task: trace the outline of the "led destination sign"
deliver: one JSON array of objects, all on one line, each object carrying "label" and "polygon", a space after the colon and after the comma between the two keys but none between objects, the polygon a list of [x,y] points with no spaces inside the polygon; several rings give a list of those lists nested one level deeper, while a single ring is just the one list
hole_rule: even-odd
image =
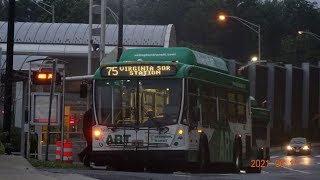
[{"label": "led destination sign", "polygon": [[125,65],[121,66],[108,66],[104,67],[101,71],[101,76],[108,77],[127,77],[146,76],[171,76],[176,74],[176,67],[171,65]]}]

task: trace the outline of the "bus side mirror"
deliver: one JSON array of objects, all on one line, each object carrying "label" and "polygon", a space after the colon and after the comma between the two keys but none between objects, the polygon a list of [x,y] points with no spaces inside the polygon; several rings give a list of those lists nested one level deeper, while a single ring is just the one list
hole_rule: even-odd
[{"label": "bus side mirror", "polygon": [[87,84],[81,84],[80,87],[80,98],[86,98],[87,96]]}]

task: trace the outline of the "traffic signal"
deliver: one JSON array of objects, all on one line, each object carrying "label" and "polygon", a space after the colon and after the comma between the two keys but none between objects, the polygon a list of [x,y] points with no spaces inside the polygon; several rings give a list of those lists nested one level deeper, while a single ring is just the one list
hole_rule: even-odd
[{"label": "traffic signal", "polygon": [[75,124],[75,121],[74,117],[71,117],[69,120],[70,125],[71,124]]},{"label": "traffic signal", "polygon": [[[52,80],[52,76],[53,77],[51,72],[33,72],[32,83],[35,85],[50,85]],[[56,73],[56,83],[57,85],[61,84],[61,77],[60,73]]]}]

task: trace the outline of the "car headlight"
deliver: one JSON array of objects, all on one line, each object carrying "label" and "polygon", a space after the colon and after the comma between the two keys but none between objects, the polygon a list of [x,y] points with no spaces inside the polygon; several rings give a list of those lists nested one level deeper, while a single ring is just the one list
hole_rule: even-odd
[{"label": "car headlight", "polygon": [[305,147],[304,145],[302,149],[305,150],[309,150],[309,148],[306,144]]},{"label": "car headlight", "polygon": [[293,149],[289,144],[287,147],[287,150],[292,150]]}]

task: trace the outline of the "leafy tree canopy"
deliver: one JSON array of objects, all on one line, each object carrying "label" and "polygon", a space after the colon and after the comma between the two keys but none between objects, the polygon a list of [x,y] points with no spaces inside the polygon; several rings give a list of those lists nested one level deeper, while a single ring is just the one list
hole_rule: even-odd
[{"label": "leafy tree canopy", "polygon": [[[124,20],[126,24],[174,24],[176,29],[178,44],[181,46],[189,46],[206,52],[210,52],[231,59],[236,59],[242,61],[247,61],[252,55],[257,54],[258,48],[258,43],[257,34],[236,20],[229,18],[224,23],[217,21],[218,14],[223,12],[228,15],[236,16],[261,26],[261,40],[262,58],[271,61],[281,61],[287,63],[297,64],[308,61],[314,63],[320,60],[320,41],[311,36],[304,34],[299,36],[296,31],[303,30],[320,34],[320,10],[317,4],[304,0],[191,0],[124,0],[125,10]],[[84,23],[88,23],[88,0],[43,0],[43,2],[51,5],[55,5],[55,16],[56,22],[63,22]],[[30,0],[21,0],[16,2],[16,21],[45,22],[51,22],[51,15],[37,6]],[[7,18],[7,1],[2,0],[0,4],[0,20],[5,21]],[[118,0],[108,0],[107,5],[117,13],[118,11]],[[107,13],[108,18],[106,23],[115,23],[110,14],[111,13]],[[94,23],[100,23],[99,17],[94,16]]]}]

